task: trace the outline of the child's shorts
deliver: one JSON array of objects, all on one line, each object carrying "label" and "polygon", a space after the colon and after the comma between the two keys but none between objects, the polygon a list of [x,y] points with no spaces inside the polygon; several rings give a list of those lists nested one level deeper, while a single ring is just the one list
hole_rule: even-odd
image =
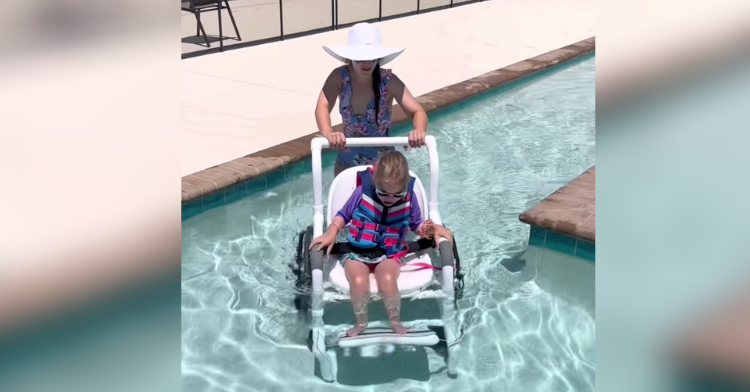
[{"label": "child's shorts", "polygon": [[[389,258],[385,255],[373,258],[368,257],[364,256],[354,253],[348,253],[342,255],[339,260],[339,261],[343,268],[345,262],[350,259],[359,261],[367,265],[371,273],[375,271],[376,266],[381,262]],[[398,263],[403,263],[399,258]]]}]

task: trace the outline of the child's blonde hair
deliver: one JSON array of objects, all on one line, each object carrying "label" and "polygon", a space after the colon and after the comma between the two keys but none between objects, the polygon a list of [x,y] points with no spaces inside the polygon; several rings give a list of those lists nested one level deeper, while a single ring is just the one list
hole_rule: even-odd
[{"label": "child's blonde hair", "polygon": [[405,188],[407,187],[410,179],[409,168],[408,163],[404,155],[397,151],[391,151],[381,156],[378,161],[375,169],[374,182],[376,186],[381,186],[386,183]]}]

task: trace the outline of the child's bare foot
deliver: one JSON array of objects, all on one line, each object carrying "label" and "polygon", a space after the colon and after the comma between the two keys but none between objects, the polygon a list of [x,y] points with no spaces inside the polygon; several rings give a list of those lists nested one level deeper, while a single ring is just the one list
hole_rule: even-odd
[{"label": "child's bare foot", "polygon": [[346,331],[346,335],[349,337],[352,337],[357,335],[363,332],[366,328],[367,324],[359,324],[352,328]]},{"label": "child's bare foot", "polygon": [[408,330],[399,322],[395,321],[391,321],[391,327],[396,334],[400,334],[401,335],[406,334]]}]

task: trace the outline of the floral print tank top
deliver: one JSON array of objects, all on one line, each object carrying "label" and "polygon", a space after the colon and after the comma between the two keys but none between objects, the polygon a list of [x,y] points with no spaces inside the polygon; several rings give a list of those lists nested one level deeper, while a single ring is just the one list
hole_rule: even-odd
[{"label": "floral print tank top", "polygon": [[[370,100],[364,115],[357,115],[351,107],[352,87],[351,78],[347,66],[343,65],[339,70],[342,81],[339,103],[340,113],[342,117],[343,131],[346,138],[367,137],[386,137],[390,136],[391,118],[391,109],[387,104],[388,83],[391,77],[391,70],[381,69],[380,98],[379,113],[375,117],[375,99]],[[355,148],[346,148],[339,153],[338,161],[346,167],[372,164],[384,154],[395,149],[391,147],[374,148],[370,147],[359,147]]]}]

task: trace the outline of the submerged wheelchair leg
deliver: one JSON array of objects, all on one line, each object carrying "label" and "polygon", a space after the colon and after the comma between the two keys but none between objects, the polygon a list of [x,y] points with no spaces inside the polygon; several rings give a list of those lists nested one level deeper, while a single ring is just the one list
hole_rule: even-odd
[{"label": "submerged wheelchair leg", "polygon": [[441,314],[443,321],[447,352],[446,366],[449,377],[454,378],[457,376],[454,356],[458,347],[456,343],[459,333],[455,312],[454,267],[454,254],[452,244],[448,241],[443,241],[438,244],[442,262],[442,288],[446,295],[446,297],[442,299]]},{"label": "submerged wheelchair leg", "polygon": [[328,352],[326,348],[325,333],[325,326],[323,320],[324,309],[323,294],[323,252],[315,250],[311,252],[312,282],[312,338],[313,342],[312,347],[313,353],[320,366],[321,375],[324,380],[328,382],[332,382],[336,379],[337,367],[336,356],[335,351]]}]

